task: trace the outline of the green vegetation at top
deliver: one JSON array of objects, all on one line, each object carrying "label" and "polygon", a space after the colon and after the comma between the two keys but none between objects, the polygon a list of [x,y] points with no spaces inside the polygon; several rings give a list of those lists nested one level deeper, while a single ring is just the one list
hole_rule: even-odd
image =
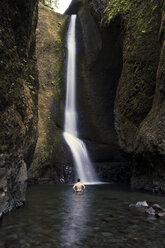
[{"label": "green vegetation at top", "polygon": [[[106,17],[105,16],[104,20],[106,19],[106,23],[108,23],[112,20],[117,16],[122,14],[126,14],[129,13],[130,9],[131,9],[131,5],[133,4],[131,0],[121,0],[123,1],[117,0],[113,0],[111,1],[110,1],[105,11],[106,13]],[[140,1],[142,0],[138,0]]]},{"label": "green vegetation at top", "polygon": [[57,9],[58,5],[58,2],[60,1],[56,0],[40,0],[44,5],[48,5],[50,7],[56,7]]},{"label": "green vegetation at top", "polygon": [[56,98],[61,96],[61,88],[63,83],[62,83],[64,79],[64,62],[66,54],[65,53],[66,47],[65,49],[65,44],[66,40],[65,39],[67,31],[68,26],[67,25],[67,18],[63,18],[58,20],[57,29],[57,35],[55,45],[55,52],[57,59],[56,65],[54,73],[55,80],[53,81],[52,82],[52,86],[54,90],[54,96],[55,100]]},{"label": "green vegetation at top", "polygon": [[[135,1],[129,0],[111,0],[108,4],[108,5],[105,11],[106,14],[102,20],[103,23],[110,23],[115,17],[123,15],[122,16],[122,18],[125,19],[125,18],[129,13],[137,8],[138,8],[138,6],[144,3],[145,5],[144,1],[140,0],[133,0]],[[153,6],[152,9],[153,13],[156,9],[158,4],[157,5],[157,1],[153,0],[150,0],[150,3],[148,7]]]}]

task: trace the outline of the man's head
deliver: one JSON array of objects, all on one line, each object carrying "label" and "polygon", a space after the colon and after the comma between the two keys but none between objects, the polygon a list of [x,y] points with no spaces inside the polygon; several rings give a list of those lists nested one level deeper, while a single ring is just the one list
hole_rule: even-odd
[{"label": "man's head", "polygon": [[78,177],[77,182],[80,182],[80,179]]}]

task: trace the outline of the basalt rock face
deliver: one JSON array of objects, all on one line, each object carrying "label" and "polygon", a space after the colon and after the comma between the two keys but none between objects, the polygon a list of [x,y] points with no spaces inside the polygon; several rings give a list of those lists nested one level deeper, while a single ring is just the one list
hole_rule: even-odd
[{"label": "basalt rock face", "polygon": [[63,183],[69,181],[72,173],[71,161],[68,165],[68,158],[72,155],[68,154],[68,149],[62,135],[63,129],[64,103],[65,103],[64,76],[64,64],[66,47],[65,49],[67,25],[67,18],[54,12],[50,8],[46,7],[40,3],[39,7],[37,31],[36,48],[37,63],[39,76],[39,83],[40,87],[39,92],[38,110],[39,114],[38,133],[38,139],[32,164],[28,172],[29,183]]},{"label": "basalt rock face", "polygon": [[[121,1],[117,0],[105,1],[94,0],[90,1],[85,0],[79,1],[73,0],[66,14],[78,14],[77,29],[77,38],[78,42],[77,51],[78,55],[77,64],[77,86],[78,94],[77,99],[78,105],[80,136],[87,141],[88,147],[93,160],[96,164],[96,167],[102,171],[101,174],[111,175],[108,180],[113,180],[112,174],[114,178],[119,178],[121,174],[128,174],[127,179],[131,176],[128,172],[130,167],[128,161],[130,161],[131,165],[132,176],[131,183],[134,188],[165,192],[164,185],[164,167],[165,142],[164,131],[165,124],[164,117],[164,10],[164,1],[151,0]],[[74,2],[81,2],[78,8],[74,8]],[[115,167],[117,175],[114,175]]]},{"label": "basalt rock face", "polygon": [[0,212],[7,212],[15,207],[19,207],[25,200],[25,195],[27,175],[27,168],[30,164],[33,158],[33,154],[37,138],[37,100],[38,84],[35,54],[35,32],[37,21],[37,14],[38,4],[36,0],[31,0],[27,1],[23,0],[10,1],[2,0],[0,7],[0,117],[0,199]]},{"label": "basalt rock face", "polygon": [[124,1],[122,6],[119,1],[114,0],[110,2],[107,11],[107,17],[110,23],[116,18],[120,17],[122,24],[123,46],[123,64],[122,73],[119,81],[115,103],[115,114],[116,128],[118,135],[120,145],[124,151],[131,153],[133,158],[132,165],[133,170],[132,175],[131,184],[133,188],[146,190],[156,192],[165,192],[164,181],[164,172],[165,138],[164,130],[165,126],[164,97],[165,96],[163,87],[164,77],[164,10],[163,1],[135,1],[134,3],[130,1]]},{"label": "basalt rock face", "polygon": [[156,87],[152,107],[149,113],[141,124],[138,130],[135,141],[134,148],[134,166],[132,182],[132,186],[135,188],[141,188],[147,190],[151,190],[154,192],[158,192],[165,193],[165,166],[164,168],[165,160],[165,88],[164,84],[165,80],[165,2],[162,9],[162,14],[161,23],[159,31],[158,38],[160,45],[160,54],[158,67],[156,77]]},{"label": "basalt rock face", "polygon": [[[122,41],[120,20],[116,20],[113,25],[107,26],[100,26],[101,18],[103,17],[105,8],[107,5],[108,1],[81,1],[81,5],[77,13],[78,14],[76,31],[77,37],[77,98],[78,120],[79,136],[86,142],[89,152],[89,153],[101,179],[108,181],[120,181],[128,182],[130,177],[130,168],[127,155],[122,152],[118,143],[114,122],[114,105],[116,92],[122,69]],[[68,14],[76,13],[77,9],[74,8],[74,0],[66,12]],[[120,166],[125,169],[125,175],[121,173]]]}]

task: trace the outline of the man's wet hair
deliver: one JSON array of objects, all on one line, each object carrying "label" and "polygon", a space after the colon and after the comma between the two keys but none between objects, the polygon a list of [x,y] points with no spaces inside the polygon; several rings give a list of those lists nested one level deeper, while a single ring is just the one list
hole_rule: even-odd
[{"label": "man's wet hair", "polygon": [[78,177],[77,182],[80,182],[80,178],[79,179]]}]

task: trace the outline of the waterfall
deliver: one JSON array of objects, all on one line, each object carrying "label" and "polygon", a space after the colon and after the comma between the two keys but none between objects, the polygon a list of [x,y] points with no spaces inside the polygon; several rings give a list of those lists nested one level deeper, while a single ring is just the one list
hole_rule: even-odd
[{"label": "waterfall", "polygon": [[75,32],[76,20],[76,15],[72,15],[70,21],[69,27],[67,35],[67,43],[68,55],[67,66],[66,89],[66,95],[65,114],[64,131],[63,135],[72,153],[76,169],[77,175],[81,180],[83,182],[89,183],[98,181],[87,151],[86,147],[83,141],[78,138],[77,122],[76,99],[76,36]]}]

